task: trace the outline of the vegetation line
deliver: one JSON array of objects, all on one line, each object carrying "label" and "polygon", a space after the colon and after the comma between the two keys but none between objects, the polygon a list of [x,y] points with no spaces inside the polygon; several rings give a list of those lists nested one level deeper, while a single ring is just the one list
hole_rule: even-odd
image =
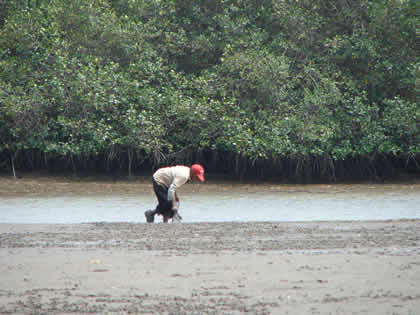
[{"label": "vegetation line", "polygon": [[237,178],[262,177],[335,180],[342,177],[378,177],[399,172],[419,172],[420,158],[419,106],[418,100],[420,59],[417,49],[418,1],[379,0],[331,1],[295,1],[131,0],[101,0],[47,1],[0,0],[0,171],[11,173],[32,169],[113,172],[123,173],[130,176],[168,164],[201,162],[211,172],[224,173]]}]

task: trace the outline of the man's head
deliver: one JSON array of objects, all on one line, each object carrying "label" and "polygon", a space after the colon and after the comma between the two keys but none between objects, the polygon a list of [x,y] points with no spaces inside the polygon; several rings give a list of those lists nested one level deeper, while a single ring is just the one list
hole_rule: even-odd
[{"label": "man's head", "polygon": [[202,165],[198,164],[193,164],[191,167],[191,172],[190,170],[191,175],[192,176],[190,176],[193,181],[198,179],[199,181],[203,182],[205,181],[204,176],[204,169]]}]

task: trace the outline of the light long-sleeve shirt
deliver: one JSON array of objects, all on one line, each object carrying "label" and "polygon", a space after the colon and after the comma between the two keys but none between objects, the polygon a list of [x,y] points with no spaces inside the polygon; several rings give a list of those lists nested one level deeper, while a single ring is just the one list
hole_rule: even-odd
[{"label": "light long-sleeve shirt", "polygon": [[156,171],[153,175],[153,179],[160,185],[164,186],[168,188],[168,200],[173,200],[175,193],[176,189],[180,187],[186,183],[190,178],[190,168],[186,166],[177,165],[179,166],[174,166],[161,168]]}]

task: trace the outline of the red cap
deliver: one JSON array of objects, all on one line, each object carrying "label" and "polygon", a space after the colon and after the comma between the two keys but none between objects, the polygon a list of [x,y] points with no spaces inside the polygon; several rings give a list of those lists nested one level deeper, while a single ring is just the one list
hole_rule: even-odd
[{"label": "red cap", "polygon": [[202,165],[198,164],[193,164],[191,167],[191,169],[200,181],[203,182],[205,181],[204,176],[204,169]]}]

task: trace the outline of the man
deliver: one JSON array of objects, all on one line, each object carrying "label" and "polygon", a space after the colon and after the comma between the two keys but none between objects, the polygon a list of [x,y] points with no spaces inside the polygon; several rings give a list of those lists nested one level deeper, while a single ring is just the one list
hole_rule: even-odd
[{"label": "man", "polygon": [[190,180],[194,181],[198,180],[204,183],[204,169],[202,165],[198,164],[194,164],[190,167],[181,165],[161,168],[156,171],[153,175],[153,186],[155,194],[158,200],[158,204],[155,210],[149,210],[145,212],[145,216],[148,223],[154,222],[154,216],[157,214],[163,216],[163,222],[167,223],[170,218],[174,218],[181,219],[178,212],[179,199],[177,195],[176,190]]}]

